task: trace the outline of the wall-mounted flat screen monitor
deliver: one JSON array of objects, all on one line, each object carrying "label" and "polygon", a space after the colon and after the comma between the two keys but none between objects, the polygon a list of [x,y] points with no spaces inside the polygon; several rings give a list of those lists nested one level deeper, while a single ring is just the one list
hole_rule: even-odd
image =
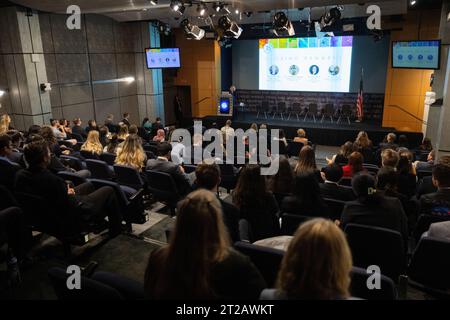
[{"label": "wall-mounted flat screen monitor", "polygon": [[392,67],[395,68],[420,69],[432,69],[437,70],[440,66],[440,48],[441,44],[440,40],[432,40],[424,41],[394,41],[392,44]]},{"label": "wall-mounted flat screen monitor", "polygon": [[181,68],[180,56],[180,52],[179,48],[147,48],[146,51],[146,56],[147,68],[150,69],[176,68]]}]

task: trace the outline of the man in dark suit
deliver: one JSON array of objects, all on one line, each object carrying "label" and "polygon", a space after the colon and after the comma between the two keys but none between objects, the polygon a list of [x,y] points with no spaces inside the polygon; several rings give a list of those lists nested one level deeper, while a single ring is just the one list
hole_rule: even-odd
[{"label": "man in dark suit", "polygon": [[320,190],[323,198],[327,198],[332,199],[344,201],[350,201],[355,199],[355,196],[350,188],[346,188],[337,184],[343,175],[343,171],[341,166],[333,163],[323,168],[322,171],[325,182],[320,184]]},{"label": "man in dark suit", "polygon": [[13,186],[16,173],[20,170],[20,166],[16,163],[12,162],[9,158],[12,152],[12,148],[13,148],[10,135],[5,134],[1,134],[0,137],[0,184],[6,187],[11,190]]},{"label": "man in dark suit", "polygon": [[180,194],[181,195],[185,195],[191,191],[191,185],[190,180],[187,174],[185,174],[183,167],[170,161],[172,148],[171,144],[167,142],[163,142],[157,145],[157,159],[151,159],[147,161],[146,169],[170,174],[174,181]]},{"label": "man in dark suit", "polygon": [[[24,149],[24,157],[28,165],[27,169],[19,171],[16,176],[15,183],[15,191],[41,197],[48,205],[49,210],[54,210],[55,217],[60,217],[61,221],[55,221],[55,228],[65,233],[74,225],[76,225],[82,221],[91,220],[99,221],[108,215],[109,227],[109,232],[111,236],[115,236],[121,232],[122,228],[121,224],[122,219],[118,202],[114,190],[110,187],[103,187],[95,190],[91,183],[84,183],[72,189],[64,180],[50,172],[47,168],[51,160],[51,156],[50,151],[46,143],[42,141],[35,141],[26,145]],[[60,229],[64,225],[63,230]]]},{"label": "man in dark suit", "polygon": [[129,113],[124,113],[123,116],[123,118],[121,122],[122,123],[128,127],[129,128],[131,124],[129,120]]},{"label": "man in dark suit", "polygon": [[396,135],[394,133],[390,133],[386,136],[385,140],[386,141],[379,144],[379,148],[382,150],[389,149],[396,150],[398,149],[398,145],[395,143],[396,139]]},{"label": "man in dark suit", "polygon": [[79,135],[84,139],[86,139],[87,136],[86,131],[81,125],[82,125],[82,122],[80,118],[75,118],[73,121],[72,133],[75,134]]},{"label": "man in dark suit", "polygon": [[159,130],[164,128],[163,124],[161,122],[161,118],[159,117],[158,116],[153,124],[152,123],[151,134],[152,136],[156,136],[158,131]]},{"label": "man in dark suit", "polygon": [[420,199],[420,214],[429,214],[443,216],[450,216],[450,156],[443,156],[433,168],[432,177],[433,184],[438,188],[437,192],[429,194],[422,195]]},{"label": "man in dark suit", "polygon": [[[204,162],[197,166],[195,173],[196,177],[196,184],[198,188],[203,188],[211,191],[216,194],[218,193],[218,188],[221,181],[221,173],[220,169],[218,165],[214,163],[208,164]],[[232,204],[224,201],[218,197],[222,207],[223,217],[224,223],[228,230],[231,239],[233,243],[240,240],[239,227],[239,215],[240,217],[239,209]]]}]

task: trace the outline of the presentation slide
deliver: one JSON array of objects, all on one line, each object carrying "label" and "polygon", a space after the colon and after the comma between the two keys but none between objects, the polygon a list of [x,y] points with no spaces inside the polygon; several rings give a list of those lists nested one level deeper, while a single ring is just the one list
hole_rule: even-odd
[{"label": "presentation slide", "polygon": [[393,67],[398,68],[406,68],[429,69],[438,69],[439,67],[440,41],[402,41],[402,42],[393,42]]},{"label": "presentation slide", "polygon": [[146,54],[147,66],[149,69],[162,68],[180,68],[180,56],[178,48],[159,48],[157,49],[146,49]]},{"label": "presentation slide", "polygon": [[352,56],[353,36],[345,36],[341,37],[301,38],[259,39],[259,90],[301,91],[320,92],[349,92],[350,86]]}]

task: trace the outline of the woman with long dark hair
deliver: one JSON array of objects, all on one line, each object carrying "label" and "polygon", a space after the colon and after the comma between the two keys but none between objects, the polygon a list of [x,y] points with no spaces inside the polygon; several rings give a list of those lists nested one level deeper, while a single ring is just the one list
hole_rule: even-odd
[{"label": "woman with long dark hair", "polygon": [[147,296],[151,299],[214,299],[218,298],[251,299],[256,299],[265,286],[265,282],[250,260],[231,248],[229,237],[223,222],[221,205],[215,194],[204,189],[200,189],[191,193],[179,203],[175,229],[171,235],[169,244],[152,252],[149,259],[145,275],[145,289]]}]

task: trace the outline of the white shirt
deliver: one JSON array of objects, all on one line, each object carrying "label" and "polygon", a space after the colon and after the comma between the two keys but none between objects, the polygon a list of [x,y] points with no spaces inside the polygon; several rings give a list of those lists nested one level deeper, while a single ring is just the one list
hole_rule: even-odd
[{"label": "white shirt", "polygon": [[221,128],[221,131],[224,137],[224,142],[226,143],[228,140],[228,138],[233,136],[234,134],[234,130],[233,128],[228,126],[225,126]]},{"label": "white shirt", "polygon": [[179,142],[173,142],[172,145],[171,158],[173,163],[180,165],[182,164],[184,160],[183,158],[185,155],[185,145]]}]

